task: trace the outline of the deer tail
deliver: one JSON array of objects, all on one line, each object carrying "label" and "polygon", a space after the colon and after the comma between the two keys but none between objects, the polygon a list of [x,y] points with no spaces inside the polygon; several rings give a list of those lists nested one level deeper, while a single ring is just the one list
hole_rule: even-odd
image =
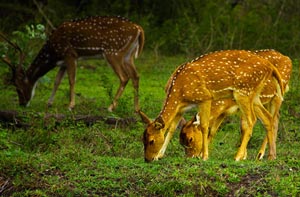
[{"label": "deer tail", "polygon": [[141,53],[143,49],[145,40],[144,30],[140,27],[138,29],[139,33],[138,42],[138,50],[136,51],[135,58],[137,58]]},{"label": "deer tail", "polygon": [[277,93],[280,98],[282,99],[280,100],[283,100],[283,96],[285,91],[284,89],[284,85],[283,84],[281,75],[276,67],[272,64],[273,69],[273,73],[272,73],[274,78],[276,79],[277,83],[276,88],[277,86]]}]

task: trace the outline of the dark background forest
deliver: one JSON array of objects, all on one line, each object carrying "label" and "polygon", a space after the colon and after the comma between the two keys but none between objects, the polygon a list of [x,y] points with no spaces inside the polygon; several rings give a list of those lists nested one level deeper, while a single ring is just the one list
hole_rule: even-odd
[{"label": "dark background forest", "polygon": [[256,49],[273,48],[293,58],[299,58],[300,42],[300,1],[296,0],[207,0],[170,0],[166,1],[156,0],[58,0],[12,0],[8,1],[0,0],[0,31],[8,35],[17,30],[22,31],[26,25],[35,24],[41,24],[45,25],[47,35],[52,31],[51,25],[56,26],[66,20],[95,15],[117,15],[124,16],[143,27],[145,31],[146,39],[145,49],[154,51],[161,54],[169,55],[184,54],[191,57],[211,51],[225,49]]}]

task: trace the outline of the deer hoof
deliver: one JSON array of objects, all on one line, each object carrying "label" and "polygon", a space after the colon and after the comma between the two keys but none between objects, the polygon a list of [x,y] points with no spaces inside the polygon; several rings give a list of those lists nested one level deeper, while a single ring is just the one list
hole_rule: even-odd
[{"label": "deer hoof", "polygon": [[202,160],[205,161],[209,160],[208,159],[208,156],[203,154],[202,156]]},{"label": "deer hoof", "polygon": [[243,157],[242,156],[238,156],[238,154],[235,158],[235,161],[240,161]]},{"label": "deer hoof", "polygon": [[236,155],[234,159],[236,160],[234,161],[246,160],[247,156],[247,151],[243,152],[239,151]]},{"label": "deer hoof", "polygon": [[140,107],[139,106],[135,106],[135,111],[136,113],[140,111]]},{"label": "deer hoof", "polygon": [[110,112],[113,112],[113,106],[111,104],[108,108],[109,113]]},{"label": "deer hoof", "polygon": [[53,103],[52,102],[48,102],[47,105],[48,108],[52,107]]},{"label": "deer hoof", "polygon": [[74,109],[75,105],[74,104],[70,104],[68,108],[70,112],[71,111]]},{"label": "deer hoof", "polygon": [[159,159],[163,158],[164,154],[165,153],[159,152],[157,156],[155,157],[158,159]]},{"label": "deer hoof", "polygon": [[269,155],[268,158],[268,160],[275,160],[276,158],[276,156],[274,155]]},{"label": "deer hoof", "polygon": [[110,112],[114,112],[113,111],[116,107],[116,103],[114,101],[108,108],[109,113]]},{"label": "deer hoof", "polygon": [[259,152],[256,157],[256,160],[261,161],[263,158],[264,157],[264,153],[260,152]]}]

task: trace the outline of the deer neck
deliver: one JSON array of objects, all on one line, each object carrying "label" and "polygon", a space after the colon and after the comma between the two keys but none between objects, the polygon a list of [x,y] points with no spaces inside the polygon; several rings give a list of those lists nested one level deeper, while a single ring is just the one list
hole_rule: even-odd
[{"label": "deer neck", "polygon": [[[184,112],[194,107],[195,105],[196,104],[182,101],[180,96],[178,92],[168,91],[170,92],[167,97],[164,103],[164,105],[159,115],[159,117],[161,117],[165,124],[165,130],[163,131],[167,131],[167,130],[173,122],[175,120],[179,120],[178,116],[182,116]],[[174,123],[177,124],[178,122]]]},{"label": "deer neck", "polygon": [[56,66],[56,63],[60,60],[56,57],[55,53],[53,53],[47,42],[40,51],[32,63],[27,70],[26,73],[28,80],[33,84],[35,84],[39,78],[40,78]]}]

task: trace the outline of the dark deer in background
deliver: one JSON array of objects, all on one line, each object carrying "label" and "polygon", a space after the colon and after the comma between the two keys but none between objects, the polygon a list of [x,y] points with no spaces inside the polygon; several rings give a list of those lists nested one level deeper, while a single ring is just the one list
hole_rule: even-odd
[{"label": "dark deer in background", "polygon": [[20,48],[1,35],[7,41],[20,51],[20,61],[18,66],[12,65],[7,59],[3,59],[13,69],[14,84],[17,90],[20,105],[27,105],[33,96],[35,87],[38,80],[57,65],[61,65],[57,74],[53,90],[48,102],[48,106],[52,105],[56,91],[65,73],[68,73],[70,89],[70,97],[69,110],[75,107],[75,80],[77,60],[87,57],[96,57],[102,54],[119,78],[120,85],[112,102],[108,109],[111,111],[115,109],[117,101],[122,94],[129,80],[132,79],[134,90],[134,107],[137,112],[139,109],[138,92],[139,86],[139,77],[132,58],[139,56],[144,46],[144,31],[141,27],[124,18],[118,17],[87,17],[89,18],[75,20],[63,23],[55,30],[52,33],[26,72],[22,66],[24,55]]}]

